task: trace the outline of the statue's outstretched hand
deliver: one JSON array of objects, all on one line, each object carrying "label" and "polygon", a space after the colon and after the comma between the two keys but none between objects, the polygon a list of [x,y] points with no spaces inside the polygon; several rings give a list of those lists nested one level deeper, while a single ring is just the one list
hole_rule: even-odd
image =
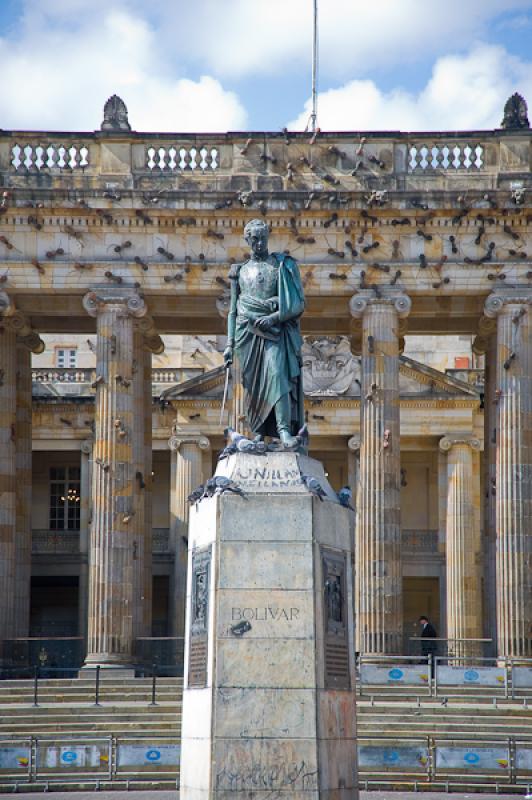
[{"label": "statue's outstretched hand", "polygon": [[227,369],[233,362],[233,349],[231,346],[227,346],[224,351],[223,355],[224,361],[224,365]]}]

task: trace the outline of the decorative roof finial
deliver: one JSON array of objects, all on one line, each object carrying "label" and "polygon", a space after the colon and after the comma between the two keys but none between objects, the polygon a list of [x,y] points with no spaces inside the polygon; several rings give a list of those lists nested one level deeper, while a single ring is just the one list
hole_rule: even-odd
[{"label": "decorative roof finial", "polygon": [[523,96],[518,93],[514,93],[507,101],[504,108],[504,116],[501,124],[501,128],[514,130],[523,129],[530,129],[527,104]]},{"label": "decorative roof finial", "polygon": [[106,102],[104,108],[104,118],[101,126],[101,130],[106,131],[130,131],[131,127],[128,121],[128,113],[127,108],[123,100],[114,93]]}]

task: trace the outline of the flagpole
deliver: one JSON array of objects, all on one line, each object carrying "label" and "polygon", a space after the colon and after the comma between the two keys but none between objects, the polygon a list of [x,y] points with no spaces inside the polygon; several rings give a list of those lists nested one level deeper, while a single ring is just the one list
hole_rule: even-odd
[{"label": "flagpole", "polygon": [[310,130],[315,133],[317,126],[317,86],[318,64],[318,0],[313,0],[313,41],[312,64],[312,111],[310,119]]}]

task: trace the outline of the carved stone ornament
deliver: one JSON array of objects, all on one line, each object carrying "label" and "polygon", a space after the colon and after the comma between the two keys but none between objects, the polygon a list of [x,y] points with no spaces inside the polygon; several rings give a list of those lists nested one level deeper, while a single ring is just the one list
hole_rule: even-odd
[{"label": "carved stone ornament", "polygon": [[82,440],[80,447],[81,452],[87,455],[91,455],[93,448],[94,443],[92,439],[87,439],[83,441]]},{"label": "carved stone ornament", "polygon": [[372,290],[363,290],[352,297],[349,303],[350,312],[353,317],[357,318],[362,317],[367,310],[372,306],[380,304],[393,305],[400,319],[407,317],[411,310],[412,302],[410,298],[405,294],[393,292],[388,294],[383,287],[382,291],[383,297],[377,298]]},{"label": "carved stone ornament", "polygon": [[527,104],[523,96],[518,93],[514,93],[507,101],[504,108],[504,116],[500,128],[513,130],[530,129]]},{"label": "carved stone ornament", "polygon": [[360,452],[361,444],[361,438],[359,434],[354,434],[348,441],[348,449],[354,453]]},{"label": "carved stone ornament", "polygon": [[351,352],[350,343],[348,337],[305,337],[302,349],[303,369],[303,381],[305,394],[312,396],[339,396],[347,393],[352,385],[354,380],[359,374],[359,367],[358,362]]},{"label": "carved stone ornament", "polygon": [[122,306],[121,312],[136,318],[144,316],[147,312],[147,307],[145,301],[134,291],[129,292],[123,289],[116,289],[107,288],[89,292],[83,297],[83,307],[90,316],[95,317],[101,312],[105,311],[107,306]]},{"label": "carved stone ornament", "polygon": [[110,97],[105,104],[104,109],[104,118],[101,126],[101,130],[106,131],[130,131],[131,127],[128,121],[128,113],[127,108],[123,100],[115,94]]},{"label": "carved stone ornament", "polygon": [[450,435],[442,438],[439,443],[440,450],[445,453],[450,451],[454,445],[468,445],[472,450],[479,451],[481,450],[481,443],[477,438],[473,437],[463,436],[464,437]]},{"label": "carved stone ornament", "polygon": [[168,441],[169,448],[173,451],[179,451],[180,447],[185,444],[195,444],[201,450],[205,451],[210,449],[211,445],[210,440],[205,436],[200,434],[198,435],[181,435],[173,434]]},{"label": "carved stone ornament", "polygon": [[496,318],[507,304],[528,306],[532,305],[532,291],[526,289],[520,290],[511,289],[506,292],[502,291],[492,294],[485,300],[484,311],[487,318]]}]

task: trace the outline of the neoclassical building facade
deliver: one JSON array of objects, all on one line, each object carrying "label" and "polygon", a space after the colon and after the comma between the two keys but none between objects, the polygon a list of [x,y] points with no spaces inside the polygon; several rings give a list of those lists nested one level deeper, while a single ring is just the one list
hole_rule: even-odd
[{"label": "neoclassical building facade", "polygon": [[[0,658],[7,665],[25,641],[76,640],[80,663],[110,667],[134,665],[145,651],[183,636],[189,492],[213,472],[223,441],[219,418],[224,379],[222,362],[230,264],[243,258],[243,224],[256,215],[269,221],[273,250],[286,250],[298,259],[306,292],[304,378],[311,453],[322,460],[335,489],[349,483],[356,499],[355,582],[357,650],[368,655],[410,653],[419,615],[428,614],[456,652],[514,657],[532,656],[532,296],[531,133],[507,115],[501,130],[450,134],[366,133],[173,135],[133,133],[117,100],[107,107],[103,129],[92,134],[0,131],[0,574],[5,600],[0,607]],[[237,366],[233,368],[226,418],[238,429],[246,425]]]}]

